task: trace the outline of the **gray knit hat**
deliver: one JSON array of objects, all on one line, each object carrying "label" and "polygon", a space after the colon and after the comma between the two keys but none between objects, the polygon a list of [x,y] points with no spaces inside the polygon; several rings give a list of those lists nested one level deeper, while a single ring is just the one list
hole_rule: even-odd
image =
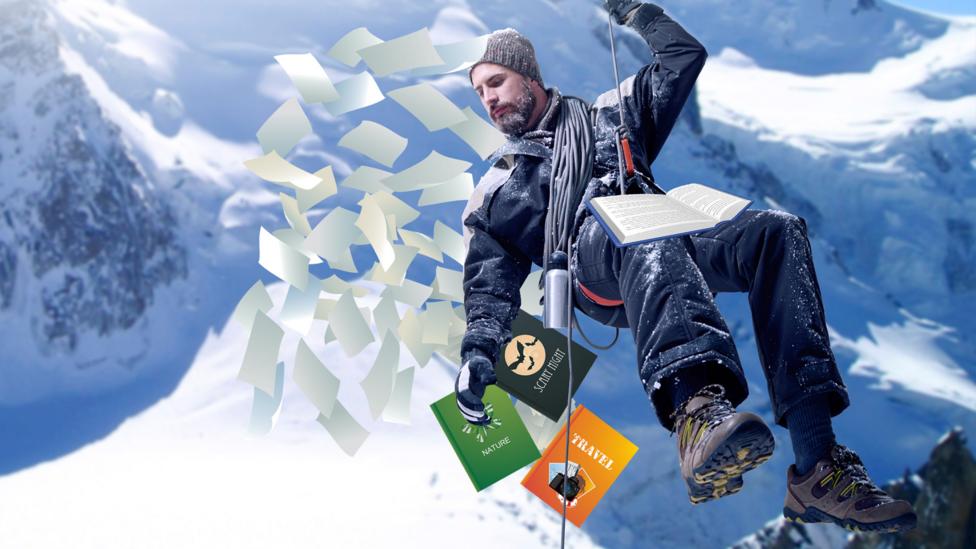
[{"label": "gray knit hat", "polygon": [[533,46],[528,39],[512,28],[493,31],[489,36],[485,53],[469,70],[469,81],[474,67],[481,63],[488,62],[504,66],[537,82],[545,89]]}]

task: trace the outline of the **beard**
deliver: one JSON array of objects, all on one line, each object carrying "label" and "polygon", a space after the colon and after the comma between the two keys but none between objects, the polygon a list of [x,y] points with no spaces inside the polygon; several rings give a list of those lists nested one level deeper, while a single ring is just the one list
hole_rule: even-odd
[{"label": "beard", "polygon": [[500,104],[497,108],[507,107],[508,111],[494,121],[495,126],[503,133],[511,135],[520,136],[528,131],[528,123],[532,113],[536,106],[536,100],[527,81],[523,78],[522,85],[522,94],[518,97],[514,103],[508,103]]}]

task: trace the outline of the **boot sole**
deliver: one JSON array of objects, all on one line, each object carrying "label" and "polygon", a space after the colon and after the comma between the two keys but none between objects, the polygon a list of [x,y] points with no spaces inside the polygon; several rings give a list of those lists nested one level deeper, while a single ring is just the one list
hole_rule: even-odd
[{"label": "boot sole", "polygon": [[699,467],[694,469],[692,477],[686,479],[690,500],[694,505],[739,492],[742,488],[742,474],[753,469],[766,462],[772,455],[775,445],[773,435],[767,426],[759,421],[751,421],[741,425],[726,438]]},{"label": "boot sole", "polygon": [[858,532],[898,533],[914,529],[917,523],[917,517],[914,513],[910,513],[884,521],[873,523],[865,523],[851,519],[840,519],[813,507],[807,507],[803,513],[799,513],[788,507],[784,507],[783,512],[786,521],[800,523],[834,523],[848,530]]}]

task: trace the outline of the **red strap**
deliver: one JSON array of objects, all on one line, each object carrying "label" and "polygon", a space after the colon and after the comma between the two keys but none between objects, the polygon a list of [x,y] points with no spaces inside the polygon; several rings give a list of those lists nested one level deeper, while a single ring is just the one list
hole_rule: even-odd
[{"label": "red strap", "polygon": [[618,306],[624,304],[623,300],[613,300],[600,297],[588,289],[581,283],[577,281],[578,286],[582,293],[588,298],[600,305],[609,307]]}]

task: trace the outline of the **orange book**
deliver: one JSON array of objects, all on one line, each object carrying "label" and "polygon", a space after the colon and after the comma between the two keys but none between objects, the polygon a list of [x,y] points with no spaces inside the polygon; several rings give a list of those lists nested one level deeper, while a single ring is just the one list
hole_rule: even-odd
[{"label": "orange book", "polygon": [[[566,492],[569,500],[566,508],[567,520],[580,527],[637,451],[638,447],[580,404],[570,417],[569,476]],[[552,440],[542,455],[522,481],[524,486],[558,512],[562,512],[563,483],[567,482],[564,472],[565,468],[566,431],[565,426],[559,435]]]}]

